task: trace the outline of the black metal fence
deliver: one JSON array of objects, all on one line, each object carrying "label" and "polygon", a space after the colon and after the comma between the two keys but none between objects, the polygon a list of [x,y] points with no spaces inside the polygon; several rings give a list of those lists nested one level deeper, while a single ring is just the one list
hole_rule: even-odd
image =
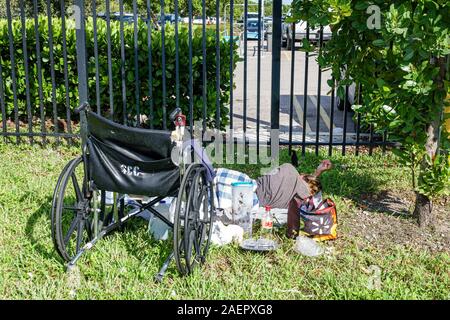
[{"label": "black metal fence", "polygon": [[[344,155],[348,147],[354,146],[357,155],[361,146],[367,146],[371,154],[373,147],[387,145],[387,134],[375,134],[371,125],[367,129],[361,125],[361,115],[353,112],[349,106],[359,101],[360,91],[354,86],[347,87],[344,99],[338,100],[334,86],[330,87],[330,71],[320,69],[317,59],[330,36],[325,26],[313,31],[306,23],[292,24],[284,23],[282,1],[274,1],[267,8],[267,1],[257,0],[203,1],[198,9],[191,1],[184,1],[182,7],[179,1],[76,0],[70,1],[31,0],[0,0],[0,6],[5,8],[0,19],[0,78],[1,136],[14,142],[48,143],[51,137],[58,143],[78,138],[78,118],[72,112],[80,102],[89,101],[95,111],[127,125],[166,129],[171,127],[167,116],[174,107],[179,106],[185,111],[190,128],[194,127],[195,120],[200,120],[202,129],[233,130],[236,140],[255,146],[259,150],[261,143],[275,143],[301,149],[303,154],[311,146],[317,154],[322,146],[328,148],[330,155],[337,146]],[[304,38],[316,43],[316,49],[312,54],[300,51],[300,40]]]}]

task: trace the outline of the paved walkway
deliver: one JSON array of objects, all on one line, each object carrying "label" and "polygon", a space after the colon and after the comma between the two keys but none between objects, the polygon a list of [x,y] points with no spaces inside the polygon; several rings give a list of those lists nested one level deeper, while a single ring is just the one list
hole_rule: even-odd
[{"label": "paved walkway", "polygon": [[[331,90],[326,81],[331,78],[330,71],[322,71],[322,79],[320,87],[320,106],[318,102],[318,74],[319,70],[316,60],[316,56],[310,57],[308,65],[307,94],[306,105],[304,97],[305,87],[305,54],[297,49],[295,53],[293,115],[293,141],[302,142],[303,118],[306,112],[306,141],[316,141],[317,115],[319,111],[319,141],[328,142],[331,128],[333,132],[333,142],[341,142],[343,137],[344,117],[344,112],[338,110],[335,103],[333,122],[331,120]],[[248,138],[256,140],[257,114],[257,55],[253,56],[253,47],[257,42],[248,42],[247,90],[247,126]],[[281,134],[280,141],[288,141],[291,80],[291,52],[283,49],[281,54],[280,127]],[[270,52],[264,52],[261,59],[261,66],[260,127],[261,131],[270,129],[271,107],[271,61],[272,57]],[[234,91],[233,108],[233,125],[236,132],[243,132],[244,108],[244,62],[239,62],[235,74],[235,81],[236,87]],[[347,112],[347,141],[353,141],[355,137],[356,127],[352,119],[354,112]],[[267,132],[262,132],[260,138],[264,140]]]}]

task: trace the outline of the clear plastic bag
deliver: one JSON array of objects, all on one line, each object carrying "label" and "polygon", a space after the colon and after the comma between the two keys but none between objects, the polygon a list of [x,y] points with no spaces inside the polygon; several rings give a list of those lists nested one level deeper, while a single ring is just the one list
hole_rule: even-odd
[{"label": "clear plastic bag", "polygon": [[294,250],[299,253],[303,255],[312,257],[321,255],[325,252],[322,246],[314,240],[310,238],[301,235],[296,238],[296,242],[294,246]]}]

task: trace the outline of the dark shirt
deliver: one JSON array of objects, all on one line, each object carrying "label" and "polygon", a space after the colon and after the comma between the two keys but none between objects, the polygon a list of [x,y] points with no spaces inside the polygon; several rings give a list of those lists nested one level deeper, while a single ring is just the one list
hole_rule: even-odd
[{"label": "dark shirt", "polygon": [[273,208],[279,208],[284,209],[288,208],[290,201],[296,196],[302,199],[306,198],[310,195],[310,191],[308,185],[300,176],[295,167],[288,163],[282,165],[266,175],[260,177],[256,180],[257,184],[256,193],[261,206],[269,205]]}]

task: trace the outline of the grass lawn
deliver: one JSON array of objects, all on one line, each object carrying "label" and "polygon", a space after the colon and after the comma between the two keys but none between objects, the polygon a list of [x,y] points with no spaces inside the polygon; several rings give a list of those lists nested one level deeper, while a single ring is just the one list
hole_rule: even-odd
[{"label": "grass lawn", "polygon": [[[336,164],[336,169],[323,175],[322,184],[326,195],[334,199],[338,207],[339,239],[326,244],[328,255],[312,258],[300,256],[293,249],[294,241],[283,238],[283,230],[278,230],[283,244],[281,249],[271,254],[257,254],[240,251],[236,245],[212,248],[206,264],[189,277],[180,277],[173,263],[161,284],[154,283],[153,278],[164,258],[171,250],[171,242],[154,242],[146,231],[145,220],[136,220],[126,228],[125,232],[117,232],[99,242],[94,249],[81,258],[76,269],[69,274],[53,247],[49,226],[52,192],[59,174],[66,162],[80,153],[78,148],[47,149],[39,147],[17,146],[0,142],[0,299],[259,299],[450,299],[450,225],[448,221],[448,199],[442,199],[435,204],[439,225],[433,230],[420,230],[410,216],[413,197],[410,187],[408,172],[397,164],[393,156],[376,154],[372,157],[334,156],[330,159]],[[318,157],[309,155],[301,161],[300,172],[311,172],[325,156],[325,152]],[[232,166],[256,178],[259,166]],[[288,162],[287,152],[283,151],[281,162]]]}]

